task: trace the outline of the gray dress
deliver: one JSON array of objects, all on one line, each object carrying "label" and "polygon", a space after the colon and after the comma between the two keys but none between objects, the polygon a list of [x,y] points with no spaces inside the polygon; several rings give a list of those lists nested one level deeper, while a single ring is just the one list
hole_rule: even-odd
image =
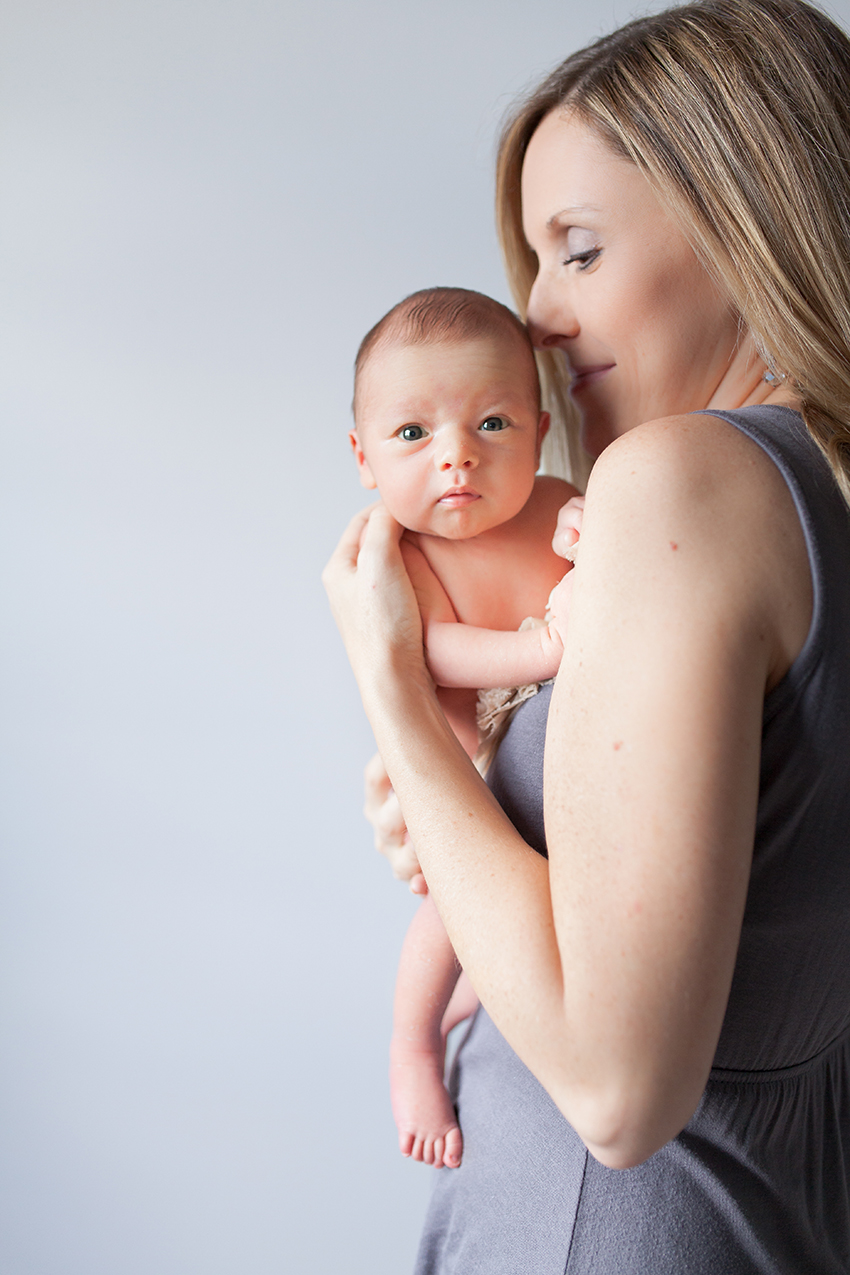
[{"label": "gray dress", "polygon": [[[459,1054],[451,1080],[465,1142],[462,1168],[438,1171],[416,1269],[419,1275],[845,1275],[850,1271],[850,519],[828,468],[796,413],[780,407],[714,413],[733,424],[771,455],[789,485],[804,529],[814,586],[813,624],[801,655],[765,701],[759,802],[754,858],[736,969],[713,1070],[697,1111],[682,1133],[638,1168],[614,1172],[596,1162],[538,1083],[480,1009]],[[549,693],[543,692],[518,711],[491,769],[490,785],[521,834],[543,854],[542,759]]]}]

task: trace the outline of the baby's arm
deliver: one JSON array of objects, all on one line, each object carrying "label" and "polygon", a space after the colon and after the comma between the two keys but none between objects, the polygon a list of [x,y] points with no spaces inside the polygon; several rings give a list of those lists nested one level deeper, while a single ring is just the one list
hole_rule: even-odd
[{"label": "baby's arm", "polygon": [[463,687],[474,686],[480,689],[520,686],[549,679],[556,675],[563,655],[563,641],[555,620],[551,624],[521,632],[484,629],[457,623],[434,622],[427,624],[425,634],[426,659],[432,676],[437,684],[446,687]]},{"label": "baby's arm", "polygon": [[425,650],[429,670],[438,687],[487,689],[493,687],[518,686],[555,677],[563,652],[563,643],[556,619],[547,626],[522,632],[487,629],[459,623],[447,593],[421,551],[415,545],[402,541],[402,551],[422,615]]}]

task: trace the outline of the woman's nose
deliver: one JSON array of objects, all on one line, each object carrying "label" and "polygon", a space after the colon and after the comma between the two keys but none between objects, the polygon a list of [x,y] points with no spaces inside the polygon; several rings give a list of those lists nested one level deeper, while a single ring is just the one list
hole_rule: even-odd
[{"label": "woman's nose", "polygon": [[539,349],[561,348],[579,333],[578,321],[562,289],[555,289],[548,277],[538,272],[529,297],[527,311],[527,325],[533,345]]}]

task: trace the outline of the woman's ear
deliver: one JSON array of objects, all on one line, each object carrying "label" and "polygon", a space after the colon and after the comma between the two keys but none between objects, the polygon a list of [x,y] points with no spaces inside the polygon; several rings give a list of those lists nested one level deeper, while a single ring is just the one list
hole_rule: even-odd
[{"label": "woman's ear", "polygon": [[544,410],[540,415],[538,425],[536,452],[536,464],[539,465],[541,452],[542,443],[548,432],[550,427],[550,414]]},{"label": "woman's ear", "polygon": [[362,486],[368,489],[376,489],[377,485],[367,461],[356,429],[350,431],[348,437],[359,473]]}]

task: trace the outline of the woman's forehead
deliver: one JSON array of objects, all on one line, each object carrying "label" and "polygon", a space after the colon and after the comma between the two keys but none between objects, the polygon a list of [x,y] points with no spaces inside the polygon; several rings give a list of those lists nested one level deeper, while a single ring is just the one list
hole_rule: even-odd
[{"label": "woman's forehead", "polygon": [[530,139],[522,168],[522,196],[523,224],[527,235],[558,234],[577,221],[608,216],[635,202],[657,201],[646,180],[633,163],[617,154],[577,112],[556,110],[545,117]]}]

